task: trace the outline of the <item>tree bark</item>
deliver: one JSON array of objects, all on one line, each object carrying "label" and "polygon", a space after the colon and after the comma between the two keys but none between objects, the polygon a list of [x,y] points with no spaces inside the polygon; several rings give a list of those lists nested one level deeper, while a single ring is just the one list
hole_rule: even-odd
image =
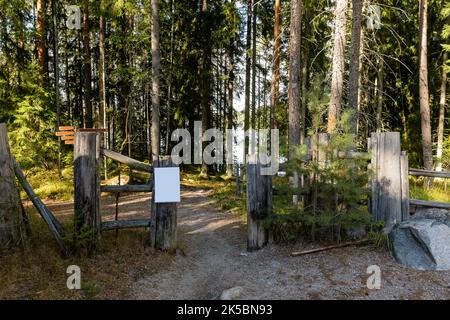
[{"label": "tree bark", "polygon": [[[244,131],[248,131],[250,124],[250,101],[251,69],[251,43],[252,21],[252,0],[247,0],[247,19],[246,42],[246,51],[245,74],[245,103],[244,110]],[[244,138],[244,163],[248,162],[247,161],[247,157],[249,148],[248,138]]]},{"label": "tree bark", "polygon": [[383,105],[384,77],[384,62],[380,57],[378,64],[377,78],[376,79],[375,84],[377,96],[377,103],[376,124],[376,132],[381,132],[382,128],[382,109]]},{"label": "tree bark", "polygon": [[359,86],[360,82],[359,80],[360,70],[359,70],[361,50],[361,33],[362,25],[361,21],[362,9],[362,0],[353,0],[352,19],[351,49],[350,67],[349,74],[348,104],[350,109],[353,113],[353,117],[351,123],[352,128],[352,132],[356,132],[357,125],[356,124],[357,114],[359,110]]},{"label": "tree bark", "polygon": [[37,51],[38,53],[38,63],[40,71],[40,79],[43,85],[46,86],[48,85],[48,51],[46,43],[46,4],[45,0],[37,0],[36,4],[37,18],[37,26],[36,26],[38,37]]},{"label": "tree bark", "polygon": [[347,0],[336,0],[335,17],[334,41],[333,48],[332,69],[331,98],[329,106],[327,132],[332,133],[334,132],[338,122],[341,109],[341,105],[343,92],[344,63],[345,55],[345,42],[346,24]]},{"label": "tree bark", "polygon": [[274,43],[273,62],[272,69],[271,92],[270,117],[270,128],[273,129],[276,127],[275,118],[276,106],[278,102],[279,92],[280,71],[281,49],[281,0],[275,0],[275,5],[274,9],[275,13],[274,32]]},{"label": "tree bark", "polygon": [[84,0],[83,3],[83,86],[84,92],[83,99],[84,97],[85,117],[85,125],[88,129],[93,127],[93,122],[92,95],[92,89],[91,85],[92,81],[91,66],[90,39],[89,18],[89,0]]},{"label": "tree bark", "polygon": [[[105,38],[106,30],[105,7],[105,0],[101,0],[100,3],[99,31],[99,123],[96,125],[99,127],[107,128],[106,105],[106,83],[105,60]],[[105,148],[108,148],[107,143],[107,139],[108,135],[105,135],[105,142],[104,144]]]},{"label": "tree bark", "polygon": [[443,141],[444,135],[445,113],[446,100],[447,78],[447,73],[444,68],[445,63],[448,59],[448,53],[445,51],[443,55],[443,63],[441,83],[440,93],[439,114],[438,131],[437,148],[437,152],[436,154],[437,158],[436,171],[442,171],[442,161]]},{"label": "tree bark", "polygon": [[[210,127],[211,118],[210,120],[211,111],[211,84],[212,80],[210,76],[211,62],[211,53],[212,49],[210,41],[211,37],[211,23],[208,10],[208,0],[203,0],[202,3],[201,13],[202,15],[202,23],[203,35],[206,40],[203,47],[202,57],[201,76],[202,85],[201,90],[202,118],[202,135]],[[201,169],[201,176],[208,176],[208,166],[203,158]]]},{"label": "tree bark", "polygon": [[160,147],[160,66],[160,46],[159,41],[160,35],[158,5],[158,0],[151,0],[152,10],[151,46],[152,52],[152,131],[151,135],[152,149],[152,161],[159,161]]},{"label": "tree bark", "polygon": [[[299,146],[301,136],[300,132],[301,118],[301,68],[300,64],[301,54],[301,24],[303,4],[301,0],[291,0],[291,11],[289,53],[289,81],[288,92],[289,114],[289,133],[289,158],[292,160],[295,154],[295,150]],[[294,188],[299,188],[299,177],[297,172],[294,172],[293,180],[292,183]],[[298,201],[298,196],[294,195],[293,203],[296,204]]]},{"label": "tree bark", "polygon": [[433,162],[432,151],[431,126],[430,115],[428,79],[427,45],[427,37],[428,25],[427,21],[428,17],[428,0],[420,0],[420,25],[419,32],[420,30],[419,59],[419,86],[420,104],[421,122],[422,140],[423,156],[424,168],[429,170],[432,169]]},{"label": "tree bark", "polygon": [[251,84],[252,90],[251,113],[251,120],[252,138],[252,142],[251,146],[252,148],[251,153],[256,153],[256,137],[255,133],[256,127],[256,95],[257,97],[256,90],[256,76],[257,72],[256,68],[257,58],[257,48],[256,44],[257,36],[257,5],[254,0],[252,0],[252,86]]},{"label": "tree bark", "polygon": [[[227,129],[232,131],[233,127],[233,108],[234,86],[235,77],[234,72],[234,50],[235,42],[234,37],[230,42],[227,54],[228,55],[227,60],[228,64],[227,65],[228,76],[227,81],[227,104],[226,102],[227,110]],[[227,176],[232,178],[233,170],[233,164],[229,163],[227,165]]]}]

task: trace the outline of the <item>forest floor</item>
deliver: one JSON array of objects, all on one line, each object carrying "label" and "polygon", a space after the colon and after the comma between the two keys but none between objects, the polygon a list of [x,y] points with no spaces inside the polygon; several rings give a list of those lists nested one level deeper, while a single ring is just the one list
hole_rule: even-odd
[{"label": "forest floor", "polygon": [[[271,244],[257,252],[246,252],[246,227],[240,214],[218,209],[211,189],[184,187],[182,191],[182,199],[178,211],[178,249],[176,255],[151,251],[145,244],[148,230],[120,230],[117,239],[114,231],[106,233],[102,238],[105,245],[98,254],[88,258],[73,257],[71,261],[58,259],[48,245],[34,241],[27,254],[18,253],[3,260],[3,276],[0,272],[0,298],[63,299],[217,299],[223,291],[235,287],[242,287],[238,299],[450,299],[450,272],[435,272],[411,270],[400,265],[384,249],[372,246],[347,247],[298,257],[291,257],[290,252],[313,248],[311,244],[302,243],[290,244]],[[135,218],[144,215],[148,210],[150,194],[129,194],[120,198],[119,219]],[[84,289],[79,293],[65,289],[65,269],[68,264],[80,264]],[[365,284],[369,275],[365,273],[369,265],[378,265],[381,269],[381,290],[369,290]],[[47,202],[51,210],[61,219],[71,219],[73,212],[72,202]],[[105,220],[114,218],[115,200],[111,195],[102,198],[102,210]],[[23,259],[28,259],[27,268]],[[38,234],[39,240],[44,236]]]}]

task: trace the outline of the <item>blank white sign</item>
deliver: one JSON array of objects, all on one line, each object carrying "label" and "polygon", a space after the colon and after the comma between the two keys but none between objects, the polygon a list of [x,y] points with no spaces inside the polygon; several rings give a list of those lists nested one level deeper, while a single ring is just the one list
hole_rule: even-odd
[{"label": "blank white sign", "polygon": [[166,168],[154,168],[155,190],[155,203],[167,203],[180,202],[180,172],[179,167],[170,167]]}]

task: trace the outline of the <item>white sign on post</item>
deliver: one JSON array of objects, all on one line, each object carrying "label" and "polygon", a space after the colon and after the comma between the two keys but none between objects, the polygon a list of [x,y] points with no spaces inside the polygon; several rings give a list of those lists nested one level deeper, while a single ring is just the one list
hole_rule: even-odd
[{"label": "white sign on post", "polygon": [[180,202],[180,172],[179,167],[168,167],[166,168],[154,168],[154,177],[155,181],[154,185],[155,191],[155,203],[169,203]]}]

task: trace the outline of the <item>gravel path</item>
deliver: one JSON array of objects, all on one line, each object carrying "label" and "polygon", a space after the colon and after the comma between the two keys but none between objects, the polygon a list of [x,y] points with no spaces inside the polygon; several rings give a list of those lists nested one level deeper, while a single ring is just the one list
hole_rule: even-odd
[{"label": "gravel path", "polygon": [[[239,299],[450,299],[450,272],[431,272],[411,270],[396,263],[388,253],[374,247],[350,247],[299,257],[289,257],[290,252],[305,249],[302,245],[289,246],[283,245],[271,245],[257,252],[246,253],[246,229],[240,218],[235,215],[215,209],[210,203],[207,192],[203,190],[183,191],[182,202],[179,207],[179,234],[180,250],[170,265],[148,275],[144,274],[131,286],[130,299],[217,299],[223,290],[238,286],[243,288]],[[367,276],[366,271],[369,265],[378,265],[381,269],[381,290],[369,290],[366,286]]]}]

